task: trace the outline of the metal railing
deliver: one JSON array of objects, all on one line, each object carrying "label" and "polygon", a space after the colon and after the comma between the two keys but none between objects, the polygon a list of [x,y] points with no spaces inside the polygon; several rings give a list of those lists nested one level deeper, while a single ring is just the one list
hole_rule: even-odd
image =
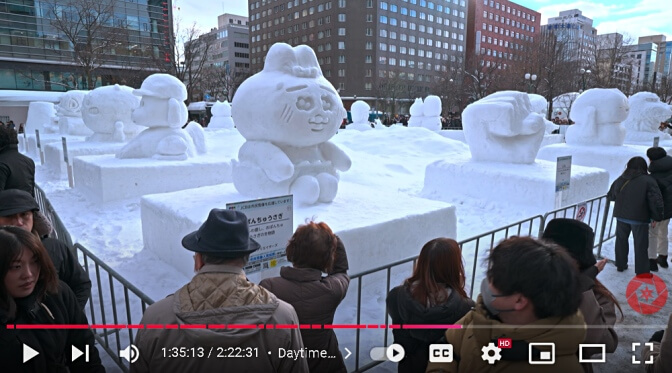
[{"label": "metal railing", "polygon": [[[130,325],[139,322],[146,308],[154,301],[79,243],[73,245],[69,233],[41,189],[37,186],[35,196],[41,209],[51,220],[54,226],[54,235],[75,249],[81,262],[92,280],[92,294],[88,305],[87,316],[91,325]],[[352,372],[364,372],[382,363],[369,358],[363,361],[361,351],[370,351],[372,347],[387,346],[391,338],[386,304],[383,313],[377,312],[372,316],[363,317],[362,299],[365,292],[374,289],[377,296],[385,299],[393,284],[399,284],[411,274],[418,257],[417,255],[352,275],[350,288],[345,302],[355,296],[356,311],[354,317],[349,322],[357,325],[370,324],[378,327],[362,329],[356,328],[355,342],[345,336],[338,338],[342,347],[354,347],[354,362],[346,361],[346,365],[354,365]],[[586,201],[538,215],[498,228],[458,242],[463,253],[471,253],[472,261],[465,263],[465,270],[470,271],[469,281],[465,284],[469,289],[469,296],[473,297],[476,278],[485,274],[479,270],[479,256],[484,256],[500,241],[515,235],[541,236],[549,220],[559,217],[575,218],[579,209],[585,208],[585,222],[592,227],[596,234],[594,245],[600,258],[603,243],[614,237],[613,211],[605,196],[600,196]],[[119,356],[119,351],[132,343],[134,337],[133,328],[95,329],[94,334],[97,341],[114,360],[117,365],[125,372],[129,371],[128,363]],[[123,298],[116,298],[119,293],[123,293]],[[364,281],[372,283],[364,286]],[[357,282],[357,286],[353,288],[353,282]],[[364,333],[368,339],[363,340]],[[336,330],[337,334],[344,333]]]},{"label": "metal railing", "polygon": [[[35,198],[42,212],[51,220],[54,230],[52,236],[66,243],[77,255],[78,259],[83,266],[92,282],[92,288],[86,311],[89,324],[93,326],[112,325],[127,325],[138,324],[147,306],[155,302],[90,251],[79,243],[73,245],[71,237],[60,218],[47,198],[43,190],[36,186],[35,191]],[[122,371],[126,372],[130,371],[129,363],[119,356],[119,351],[133,343],[134,331],[130,328],[99,329],[97,326],[93,331],[95,339],[100,345],[112,358]],[[124,294],[120,299],[118,294]]]},{"label": "metal railing", "polygon": [[[485,256],[500,241],[509,237],[523,235],[540,237],[549,221],[555,218],[576,218],[578,210],[585,208],[583,221],[596,231],[594,246],[597,250],[597,256],[601,258],[601,250],[603,243],[615,237],[613,226],[613,210],[605,195],[551,211],[543,215],[537,215],[524,220],[501,227],[458,242],[463,254],[468,252],[473,261],[469,269],[465,262],[465,270],[470,281],[464,285],[469,288],[468,295],[473,298],[477,278],[485,275],[484,271],[478,271],[479,255]],[[355,324],[362,325],[362,310],[363,284],[365,277],[378,277],[378,283],[384,273],[385,285],[384,290],[377,291],[386,297],[392,287],[393,273],[394,268],[404,268],[403,272],[397,272],[395,286],[410,276],[418,255],[352,275],[351,280],[351,288],[354,281],[357,281],[356,306]],[[378,324],[387,326],[381,332],[357,328],[355,337],[354,368],[348,370],[352,372],[364,372],[384,362],[368,359],[362,366],[361,351],[369,352],[372,347],[387,346],[390,339],[389,321],[387,314],[387,306],[384,313],[381,317],[385,320],[379,320]],[[382,338],[372,342],[362,343],[362,333],[382,334]],[[348,342],[340,338],[341,346],[348,346]]]},{"label": "metal railing", "polygon": [[[375,361],[371,360],[362,365],[361,351],[370,351],[372,347],[387,346],[390,335],[389,323],[387,306],[385,306],[385,313],[378,315],[380,319],[370,322],[362,321],[362,311],[363,283],[365,277],[371,277],[373,287],[384,278],[385,290],[375,292],[386,297],[392,287],[393,277],[397,285],[406,278],[410,276],[418,255],[352,275],[350,284],[352,289],[353,282],[357,281],[356,306],[356,316],[352,323],[357,325],[368,324],[385,325],[385,328],[371,329],[356,329],[354,352],[354,370],[349,371],[360,372],[368,370],[382,363],[382,361]],[[498,242],[508,237],[520,235],[536,235],[544,225],[542,215],[537,215],[530,218],[507,225],[458,242],[463,253],[473,251],[473,258],[470,280],[466,285],[469,289],[469,297],[473,296],[474,286],[478,269],[478,262],[479,253],[486,253]],[[362,343],[362,333],[366,333],[368,338],[371,334],[383,335],[381,339]],[[343,347],[350,346],[347,342],[343,344],[343,339],[339,338],[339,344]],[[393,276],[394,269],[403,270]],[[465,271],[469,268],[465,264]]]}]

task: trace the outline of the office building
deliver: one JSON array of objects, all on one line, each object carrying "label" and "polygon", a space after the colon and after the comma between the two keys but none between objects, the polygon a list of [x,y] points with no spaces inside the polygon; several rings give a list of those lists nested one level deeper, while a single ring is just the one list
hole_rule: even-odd
[{"label": "office building", "polygon": [[522,60],[525,55],[525,48],[533,43],[540,36],[540,13],[512,2],[504,0],[500,1],[486,0],[470,0],[468,22],[467,55],[474,58],[482,65],[488,67],[495,63],[500,68],[505,68],[514,61]]},{"label": "office building", "polygon": [[[264,58],[269,48],[276,42],[284,42],[293,46],[305,44],[314,49],[325,77],[337,88],[349,108],[349,101],[357,99],[392,101],[392,103],[405,100],[407,108],[413,98],[426,96],[442,74],[463,66],[466,41],[467,0],[285,0],[281,1],[261,0],[250,0],[250,53],[252,74],[263,69]],[[404,112],[398,108],[388,108],[390,112]]]},{"label": "office building", "polygon": [[559,16],[550,18],[549,17],[548,24],[542,26],[542,31],[554,34],[564,44],[568,59],[577,61],[580,65],[591,66],[594,62],[594,50],[596,41],[597,31],[593,26],[593,20],[583,15],[581,10],[573,9],[559,12]]},{"label": "office building", "polygon": [[[128,83],[127,78],[138,82],[154,71],[157,63],[170,62],[172,57],[172,0],[102,0],[95,2],[80,2],[90,9],[106,9],[106,13],[97,12],[110,25],[97,31],[92,43],[104,46],[102,54],[92,56],[96,59],[91,65],[94,69],[89,83],[74,50],[86,45],[86,39],[72,41],[54,25],[56,17],[53,12],[70,20],[77,20],[77,8],[54,7],[53,2],[17,0],[0,3],[0,89],[63,91],[69,89],[85,89],[113,83]],[[104,6],[109,1],[114,3],[113,9]],[[80,31],[77,35],[85,35],[86,31]],[[115,43],[109,43],[112,37]]]}]

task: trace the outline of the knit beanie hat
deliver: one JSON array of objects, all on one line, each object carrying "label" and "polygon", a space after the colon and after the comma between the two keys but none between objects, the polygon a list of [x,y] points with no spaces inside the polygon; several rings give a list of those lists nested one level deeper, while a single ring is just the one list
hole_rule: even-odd
[{"label": "knit beanie hat", "polygon": [[594,232],[590,226],[578,220],[565,218],[557,218],[550,221],[543,233],[542,238],[553,242],[565,248],[568,252],[578,263],[581,271],[582,271],[596,264],[596,260],[593,254]]}]

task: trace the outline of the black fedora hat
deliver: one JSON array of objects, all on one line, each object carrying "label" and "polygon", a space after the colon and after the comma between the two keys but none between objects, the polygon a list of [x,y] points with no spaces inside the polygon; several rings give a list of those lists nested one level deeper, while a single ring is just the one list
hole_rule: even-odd
[{"label": "black fedora hat", "polygon": [[247,218],[245,214],[237,210],[217,209],[212,209],[206,221],[200,226],[198,230],[188,234],[182,239],[182,245],[188,250],[219,258],[239,258],[258,250],[261,246],[254,240],[249,238],[249,234]]}]

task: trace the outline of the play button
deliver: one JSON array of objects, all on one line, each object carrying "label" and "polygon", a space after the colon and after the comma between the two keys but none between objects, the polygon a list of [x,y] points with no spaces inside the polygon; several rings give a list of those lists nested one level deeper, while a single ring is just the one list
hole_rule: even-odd
[{"label": "play button", "polygon": [[387,348],[386,353],[387,359],[393,362],[398,362],[402,360],[405,356],[405,351],[403,347],[401,345],[397,344],[392,344]]},{"label": "play button", "polygon": [[29,346],[25,344],[23,344],[23,363],[25,363],[33,358],[38,355],[40,353]]}]

